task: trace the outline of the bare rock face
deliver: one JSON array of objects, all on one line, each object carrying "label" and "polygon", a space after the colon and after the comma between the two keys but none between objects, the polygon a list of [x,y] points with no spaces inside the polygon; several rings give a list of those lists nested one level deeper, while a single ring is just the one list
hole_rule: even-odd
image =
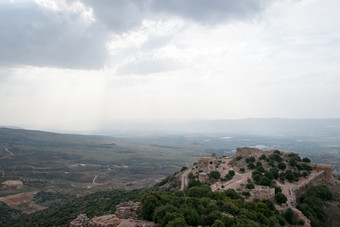
[{"label": "bare rock face", "polygon": [[89,224],[89,227],[115,227],[119,226],[122,221],[122,220],[116,217],[116,215],[112,214],[110,215],[108,215],[97,217],[92,218]]},{"label": "bare rock face", "polygon": [[139,202],[136,203],[132,202],[125,202],[117,205],[115,214],[113,214],[97,217],[92,218],[90,221],[85,214],[81,214],[74,220],[70,223],[70,227],[158,227],[159,225],[152,222],[147,222],[149,221],[142,220],[141,213],[140,208],[141,210],[141,203]]},{"label": "bare rock face", "polygon": [[140,212],[141,207],[141,203],[139,202],[133,203],[135,202],[128,201],[130,202],[125,202],[118,205],[117,205],[115,214],[116,214],[117,217],[121,219],[132,219],[136,220],[141,219],[141,210]]},{"label": "bare rock face", "polygon": [[75,219],[70,223],[70,227],[88,227],[89,223],[89,219],[87,218],[86,214],[79,214],[76,219]]}]

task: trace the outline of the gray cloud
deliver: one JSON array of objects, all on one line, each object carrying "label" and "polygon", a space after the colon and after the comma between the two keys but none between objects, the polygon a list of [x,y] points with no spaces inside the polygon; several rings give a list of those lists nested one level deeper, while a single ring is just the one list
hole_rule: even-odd
[{"label": "gray cloud", "polygon": [[97,19],[101,20],[108,28],[115,32],[124,32],[140,25],[143,19],[166,18],[170,16],[176,16],[203,24],[217,24],[232,19],[242,20],[253,16],[265,9],[272,0],[255,0],[251,1],[247,0],[168,0],[165,1],[161,0],[136,1],[138,0],[104,0],[98,1],[86,0],[82,0],[84,3],[92,8]]},{"label": "gray cloud", "polygon": [[[34,2],[18,3],[0,3],[0,67],[12,67],[28,65],[42,67],[93,69],[100,68],[105,65],[107,58],[106,44],[112,33],[119,34],[139,27],[144,19],[165,19],[175,16],[195,21],[201,24],[210,25],[220,23],[232,19],[246,19],[261,11],[270,0],[263,1],[259,0],[250,1],[244,0],[212,0],[208,1],[202,0],[169,0],[165,1],[155,0],[138,1],[134,0],[103,0],[99,1],[87,0],[80,0],[88,7],[92,8],[96,22],[87,23],[79,11],[56,11],[42,7]],[[158,43],[146,43],[142,48],[156,48],[165,44],[169,41],[166,37],[158,38]],[[66,0],[70,4],[76,0]]]},{"label": "gray cloud", "polygon": [[253,16],[264,9],[271,1],[269,0],[255,0],[251,1],[247,0],[186,0],[168,0],[166,1],[154,0],[151,5],[153,12],[161,12],[166,14],[175,15],[183,18],[192,20],[202,24],[215,24],[223,22],[227,20],[234,19],[246,19]]},{"label": "gray cloud", "polygon": [[136,61],[129,63],[126,64],[122,66],[117,69],[117,74],[120,75],[136,74],[137,75],[145,75],[153,73],[157,73],[166,72],[170,71],[177,70],[184,67],[185,66],[181,64],[172,60],[173,59],[149,59],[151,60],[146,60]]},{"label": "gray cloud", "polygon": [[1,4],[0,11],[0,27],[1,31],[0,38],[0,66],[5,66],[9,67],[19,65],[45,66],[49,66],[65,68],[78,68],[89,69],[101,67],[106,57],[105,43],[109,33],[102,28],[99,24],[86,24],[80,13],[74,12],[55,11],[43,8],[32,2],[28,3],[10,4]]}]

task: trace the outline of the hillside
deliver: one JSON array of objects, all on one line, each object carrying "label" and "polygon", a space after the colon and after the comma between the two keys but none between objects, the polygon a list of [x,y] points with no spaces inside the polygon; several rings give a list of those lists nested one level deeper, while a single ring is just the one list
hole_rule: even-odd
[{"label": "hillside", "polygon": [[[32,226],[40,225],[51,226],[59,225],[66,226],[80,214],[86,214],[90,220],[95,216],[114,214],[116,205],[124,201],[142,201],[141,214],[144,219],[158,223],[162,226],[195,226],[199,225],[214,226],[287,226],[295,225],[314,226],[336,226],[339,221],[338,215],[340,183],[339,179],[329,176],[327,170],[328,166],[320,169],[316,164],[310,163],[308,158],[302,158],[293,153],[284,153],[276,150],[264,152],[256,149],[243,148],[238,150],[235,156],[229,157],[206,156],[201,158],[192,166],[183,168],[149,189],[129,191],[121,191],[101,192],[78,198],[64,205],[57,206],[21,218],[9,224],[16,226],[22,226],[26,224]],[[325,205],[333,207],[334,216],[328,217],[325,209]],[[181,183],[185,179],[185,187],[181,191]],[[294,191],[289,189],[297,189],[296,185],[302,188]],[[295,192],[296,198],[292,196],[291,192]],[[285,168],[279,163],[285,163]],[[108,219],[112,216],[104,216]],[[277,172],[272,169],[278,168]]]}]

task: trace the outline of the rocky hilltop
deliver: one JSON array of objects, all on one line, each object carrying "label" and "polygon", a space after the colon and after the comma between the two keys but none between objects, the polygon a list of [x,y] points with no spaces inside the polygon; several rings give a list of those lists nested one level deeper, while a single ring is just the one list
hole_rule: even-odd
[{"label": "rocky hilltop", "polygon": [[237,149],[235,156],[229,157],[219,157],[215,154],[200,157],[196,163],[189,167],[184,167],[178,172],[168,177],[153,187],[145,190],[137,203],[129,202],[117,205],[115,214],[93,217],[90,221],[83,213],[70,223],[70,226],[109,227],[127,227],[158,226],[162,227],[187,226],[292,226],[298,225],[303,226],[338,226],[340,220],[335,216],[328,217],[324,206],[332,207],[331,214],[338,214],[340,205],[334,198],[333,194],[339,199],[338,192],[340,184],[339,179],[332,176],[331,166],[314,164],[306,157],[301,157],[295,153],[286,153],[278,150],[264,151],[258,149],[245,147]]},{"label": "rocky hilltop", "polygon": [[229,157],[217,157],[214,153],[210,156],[201,156],[196,163],[185,172],[187,178],[186,182],[194,184],[197,180],[202,183],[208,183],[212,191],[217,191],[221,192],[231,189],[246,196],[246,200],[250,201],[254,199],[264,199],[272,201],[278,201],[275,206],[279,210],[293,209],[298,215],[300,219],[304,220],[306,226],[310,226],[310,220],[303,215],[302,212],[295,208],[297,204],[297,199],[311,187],[309,186],[324,184],[334,184],[335,180],[332,175],[331,165],[324,165],[311,163],[307,157],[301,158],[297,153],[286,153],[276,150],[264,151],[254,148],[244,147],[246,148],[237,148],[235,156]]}]

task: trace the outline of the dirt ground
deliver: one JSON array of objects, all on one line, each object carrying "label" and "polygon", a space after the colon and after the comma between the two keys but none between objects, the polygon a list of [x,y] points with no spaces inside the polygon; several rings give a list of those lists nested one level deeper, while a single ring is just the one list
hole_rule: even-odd
[{"label": "dirt ground", "polygon": [[19,188],[23,186],[23,182],[18,180],[8,180],[1,183],[4,184],[2,185],[9,187],[15,187]]},{"label": "dirt ground", "polygon": [[28,192],[26,193],[20,193],[15,195],[11,195],[4,197],[0,197],[0,201],[4,202],[5,203],[10,207],[21,211],[26,214],[29,214],[45,209],[46,207],[41,206],[32,201],[33,195],[37,192]]}]

